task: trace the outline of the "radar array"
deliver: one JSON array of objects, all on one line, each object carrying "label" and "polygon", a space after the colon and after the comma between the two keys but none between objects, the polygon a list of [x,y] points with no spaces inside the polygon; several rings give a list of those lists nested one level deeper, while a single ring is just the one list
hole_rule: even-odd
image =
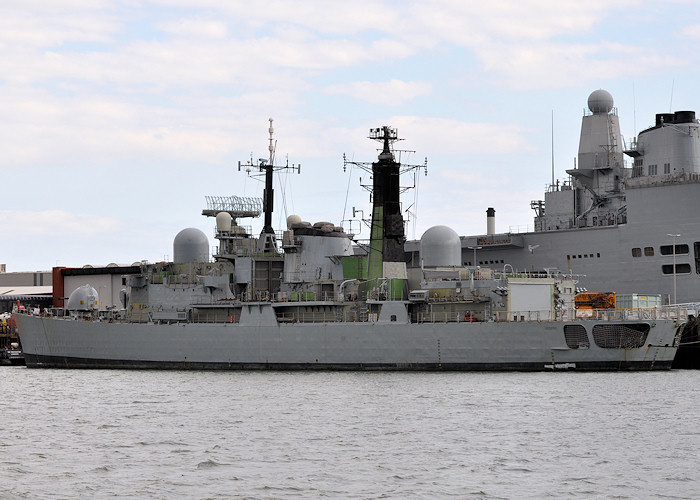
[{"label": "radar array", "polygon": [[232,196],[204,196],[208,207],[202,211],[202,215],[214,217],[220,212],[228,212],[234,220],[238,218],[247,217],[259,217],[262,212],[263,200],[257,197],[243,197],[234,195]]}]

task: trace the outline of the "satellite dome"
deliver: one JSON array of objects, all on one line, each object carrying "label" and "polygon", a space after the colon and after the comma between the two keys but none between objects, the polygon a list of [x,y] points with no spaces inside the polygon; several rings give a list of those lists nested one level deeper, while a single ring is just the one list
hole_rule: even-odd
[{"label": "satellite dome", "polygon": [[461,241],[458,234],[450,228],[443,225],[430,227],[422,236],[420,242],[420,255],[423,265],[430,267],[456,267],[461,266]]},{"label": "satellite dome", "polygon": [[227,212],[219,212],[216,216],[216,227],[218,231],[225,232],[230,232],[232,224],[232,216]]},{"label": "satellite dome", "polygon": [[208,262],[209,258],[209,244],[207,236],[200,230],[196,228],[185,228],[176,235],[173,245],[174,253],[174,263]]},{"label": "satellite dome", "polygon": [[588,106],[591,112],[595,114],[607,114],[612,110],[614,103],[612,95],[604,89],[598,89],[591,93],[588,99]]},{"label": "satellite dome", "polygon": [[302,218],[298,215],[292,214],[287,217],[287,225],[288,229],[292,229],[293,225],[297,224],[301,222],[302,222]]},{"label": "satellite dome", "polygon": [[97,291],[90,285],[86,284],[78,288],[71,293],[68,300],[67,309],[74,311],[90,311],[98,309],[99,299]]}]

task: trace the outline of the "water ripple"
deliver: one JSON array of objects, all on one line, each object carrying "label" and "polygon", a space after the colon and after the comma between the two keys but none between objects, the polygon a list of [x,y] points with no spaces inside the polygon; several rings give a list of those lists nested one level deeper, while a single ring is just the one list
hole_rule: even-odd
[{"label": "water ripple", "polygon": [[0,476],[11,479],[11,486],[0,491],[0,498],[168,498],[172,497],[281,499],[342,498],[476,498],[481,499],[540,498],[695,498],[700,485],[696,451],[700,448],[700,390],[700,372],[508,374],[430,373],[345,373],[90,371],[18,369],[1,372],[8,387],[22,388],[4,395],[3,418],[10,423],[0,438]]}]

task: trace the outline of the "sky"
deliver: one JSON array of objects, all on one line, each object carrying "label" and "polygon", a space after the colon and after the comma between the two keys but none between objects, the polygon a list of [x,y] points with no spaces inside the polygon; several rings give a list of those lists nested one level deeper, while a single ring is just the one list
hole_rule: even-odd
[{"label": "sky", "polygon": [[[300,173],[287,168],[276,175],[274,227],[284,230],[287,216],[295,213],[308,222],[330,221],[365,239],[370,234],[359,218],[370,213],[369,174],[344,160],[369,163],[376,159],[378,143],[368,139],[369,129],[386,125],[398,129],[402,163],[428,166],[403,176],[403,205],[409,239],[418,239],[432,225],[447,225],[462,235],[486,233],[486,208],[495,207],[497,232],[532,230],[534,213],[529,202],[540,199],[552,178],[565,179],[577,153],[581,121],[590,93],[600,87],[612,93],[626,142],[654,123],[655,113],[700,109],[700,3],[696,0],[497,0],[371,1],[104,0],[31,0],[0,3],[0,224],[4,237],[0,257],[9,272],[173,259],[173,239],[184,227],[201,229],[215,248],[214,219],[201,216],[208,196],[262,197],[263,181],[237,164],[268,157],[269,118],[273,118],[276,165],[301,165]],[[238,221],[258,235],[263,217]]]}]

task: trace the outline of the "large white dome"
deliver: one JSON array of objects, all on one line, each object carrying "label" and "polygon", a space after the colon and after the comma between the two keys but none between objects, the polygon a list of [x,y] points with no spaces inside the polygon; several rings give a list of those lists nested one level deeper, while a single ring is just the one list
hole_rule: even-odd
[{"label": "large white dome", "polygon": [[430,227],[422,236],[420,242],[420,257],[423,265],[429,267],[458,267],[462,265],[461,260],[461,241],[458,234],[450,228],[443,225]]},{"label": "large white dome", "polygon": [[598,89],[591,93],[588,99],[588,106],[591,112],[595,114],[607,114],[612,110],[614,103],[612,95],[604,89]]},{"label": "large white dome", "polygon": [[209,244],[207,236],[200,230],[196,228],[185,228],[176,235],[173,246],[174,252],[174,263],[205,262],[209,262]]},{"label": "large white dome", "polygon": [[71,293],[68,300],[67,309],[74,311],[90,311],[98,309],[99,299],[97,291],[90,285],[86,284],[78,288]]}]

